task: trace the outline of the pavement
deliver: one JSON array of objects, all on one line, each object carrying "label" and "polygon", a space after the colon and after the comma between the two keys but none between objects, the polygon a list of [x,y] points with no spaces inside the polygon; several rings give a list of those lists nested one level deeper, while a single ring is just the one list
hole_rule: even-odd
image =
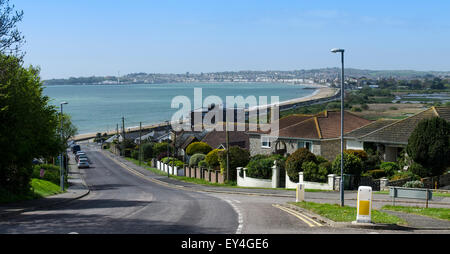
[{"label": "pavement", "polygon": [[60,194],[50,196],[38,199],[8,204],[0,205],[0,218],[7,217],[31,211],[59,206],[72,201],[83,197],[89,194],[90,191],[82,177],[82,173],[80,169],[79,170],[72,155],[69,155],[71,159],[69,161],[69,167],[68,180],[69,186],[65,192]]}]

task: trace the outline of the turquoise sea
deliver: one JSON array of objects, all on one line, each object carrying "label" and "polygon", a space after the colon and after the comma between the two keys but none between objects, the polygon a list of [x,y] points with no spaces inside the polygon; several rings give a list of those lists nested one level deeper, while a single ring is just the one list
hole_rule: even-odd
[{"label": "turquoise sea", "polygon": [[44,87],[44,94],[51,98],[51,103],[59,106],[60,102],[65,101],[69,103],[63,107],[64,112],[71,114],[73,123],[78,127],[78,134],[101,132],[115,130],[117,124],[121,125],[121,117],[125,116],[125,127],[132,127],[139,126],[140,121],[145,125],[163,122],[171,119],[172,115],[180,109],[170,107],[172,100],[175,96],[182,95],[190,97],[193,108],[194,88],[202,88],[203,99],[211,95],[219,96],[225,102],[227,96],[257,96],[267,96],[270,103],[270,96],[279,96],[280,101],[298,98],[310,95],[316,91],[312,89],[305,89],[306,85],[279,83],[171,83],[169,84],[143,84],[121,85],[53,85]]}]

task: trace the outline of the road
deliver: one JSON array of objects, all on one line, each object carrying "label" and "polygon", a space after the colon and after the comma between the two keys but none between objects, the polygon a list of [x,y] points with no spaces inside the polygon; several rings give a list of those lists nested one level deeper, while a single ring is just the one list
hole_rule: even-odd
[{"label": "road", "polygon": [[[70,233],[89,234],[107,233],[136,234],[231,234],[239,233],[250,234],[263,234],[334,233],[339,234],[354,233],[384,233],[383,231],[362,229],[334,228],[315,224],[302,217],[283,210],[275,206],[293,200],[287,198],[219,193],[205,193],[173,188],[150,181],[161,177],[148,172],[144,177],[134,174],[91,145],[82,147],[87,153],[92,163],[92,167],[81,171],[85,180],[91,191],[89,195],[60,207],[23,213],[0,221],[0,233],[17,233],[21,234],[38,233],[66,234]],[[388,233],[405,233],[390,231]]]}]

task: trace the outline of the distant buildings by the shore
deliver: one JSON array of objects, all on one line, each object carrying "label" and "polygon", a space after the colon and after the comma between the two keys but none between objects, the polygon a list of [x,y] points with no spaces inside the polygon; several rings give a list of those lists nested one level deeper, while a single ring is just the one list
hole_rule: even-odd
[{"label": "distant buildings by the shore", "polygon": [[[323,68],[325,69],[289,71],[250,71],[228,72],[218,72],[193,74],[188,72],[184,74],[176,74],[134,73],[118,77],[114,76],[109,76],[99,77],[95,76],[64,79],[54,79],[43,81],[47,85],[94,84],[108,85],[119,84],[148,84],[171,83],[190,83],[194,82],[221,83],[249,83],[253,82],[270,83],[316,84],[328,86],[338,85],[340,72],[338,68]],[[366,82],[375,81],[384,78],[405,79],[405,80],[430,78],[435,77],[446,78],[450,77],[450,72],[432,72],[410,71],[376,71],[352,69],[346,69],[346,81],[351,83],[361,81]]]}]

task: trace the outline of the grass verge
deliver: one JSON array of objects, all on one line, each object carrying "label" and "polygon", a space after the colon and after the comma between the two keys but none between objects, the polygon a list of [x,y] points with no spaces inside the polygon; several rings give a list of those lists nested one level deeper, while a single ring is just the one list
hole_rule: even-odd
[{"label": "grass verge", "polygon": [[[343,207],[337,204],[318,203],[310,202],[289,202],[289,204],[295,205],[302,208],[310,211],[336,222],[351,222],[356,220],[357,209],[354,207],[345,206]],[[395,224],[404,226],[408,223],[399,217],[375,210],[372,210],[372,223]]]},{"label": "grass verge", "polygon": [[415,207],[395,206],[387,205],[386,205],[382,207],[382,209],[387,210],[402,212],[408,213],[425,216],[439,219],[448,220],[450,221],[450,208],[433,208]]},{"label": "grass verge", "polygon": [[0,204],[4,204],[17,202],[36,199],[42,198],[48,196],[62,193],[60,190],[60,186],[53,183],[49,181],[33,178],[31,181],[31,187],[29,193],[19,194],[13,194],[3,190],[0,191]]}]

